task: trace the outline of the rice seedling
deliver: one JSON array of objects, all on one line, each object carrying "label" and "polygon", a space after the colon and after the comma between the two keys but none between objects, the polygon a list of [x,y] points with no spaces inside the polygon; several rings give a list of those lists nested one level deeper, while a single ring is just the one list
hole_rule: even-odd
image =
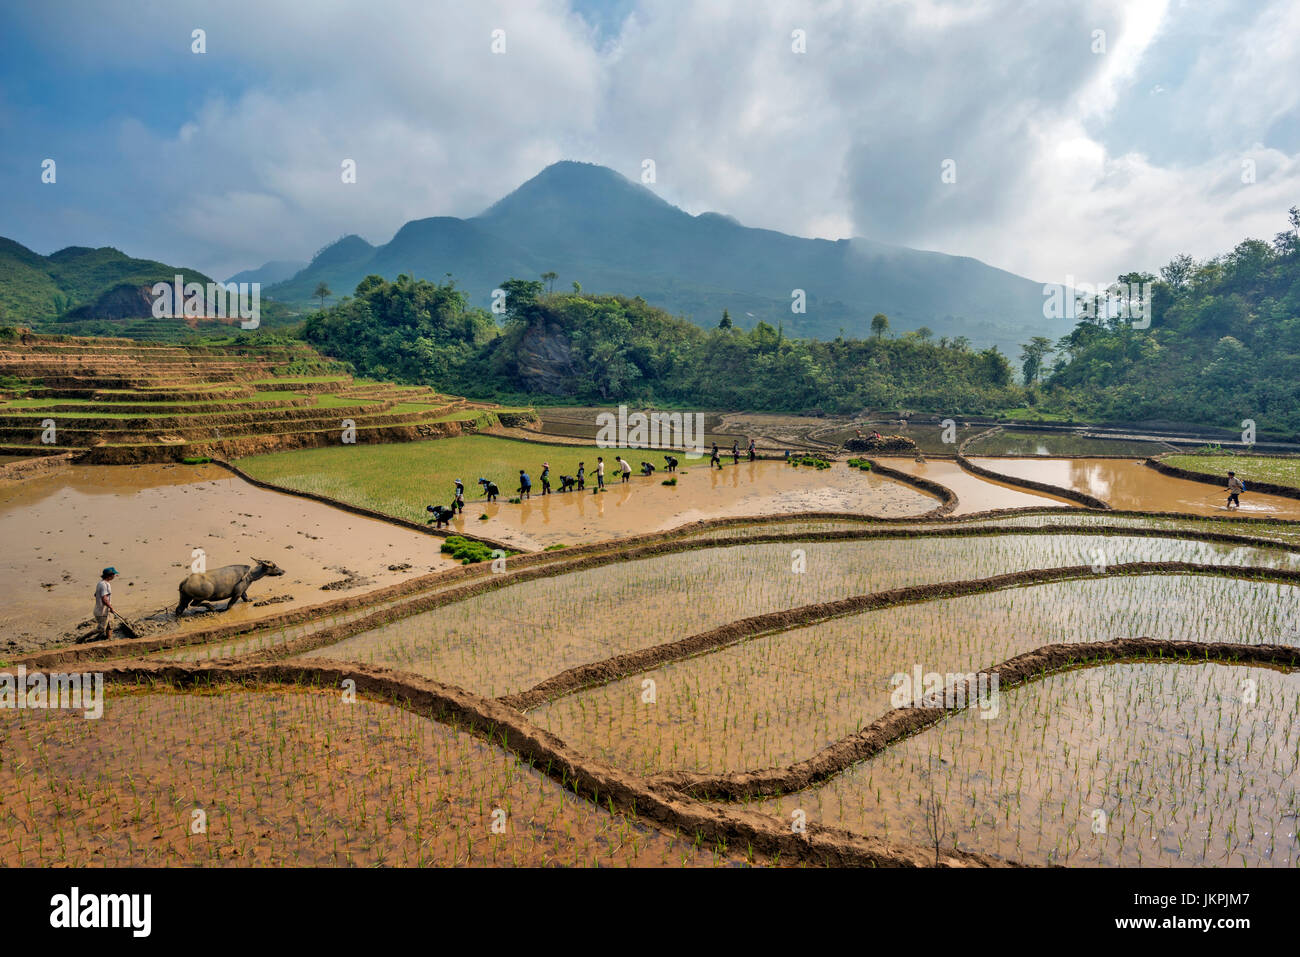
[{"label": "rice seedling", "polygon": [[752,808],[787,817],[794,808],[804,809],[809,821],[871,833],[890,832],[919,843],[930,840],[929,786],[934,783],[938,802],[952,814],[956,846],[1030,863],[1087,866],[1295,866],[1300,860],[1297,815],[1300,805],[1300,674],[1216,664],[1123,663],[1056,674],[1004,694],[1001,720],[981,720],[974,710],[958,713],[813,789],[755,803]]},{"label": "rice seedling", "polygon": [[[1114,536],[1036,535],[806,543],[768,543],[688,551],[625,562],[512,585],[378,628],[311,652],[309,656],[368,662],[420,674],[492,696],[519,692],[567,668],[678,639],[743,617],[902,586],[983,577],[1033,568],[1087,565],[1091,551],[1104,543],[1107,563],[1172,560],[1295,567],[1300,556],[1273,549],[1239,549],[1201,542]],[[805,572],[793,571],[792,549],[804,551]]]},{"label": "rice seedling", "polygon": [[[712,849],[697,850],[623,812],[578,797],[499,747],[407,711],[364,699],[343,705],[337,692],[274,687],[254,690],[217,686],[185,693],[118,690],[99,722],[56,711],[27,711],[0,726],[0,794],[0,866],[103,865],[366,866],[392,864],[427,866],[551,865],[569,863],[651,866],[714,866],[721,861]],[[739,866],[743,859],[732,854],[720,862]]]},{"label": "rice seedling", "polygon": [[[1139,576],[1054,583],[883,609],[772,634],[555,700],[530,712],[532,719],[586,754],[642,775],[674,770],[718,773],[788,765],[854,732],[892,708],[893,675],[909,673],[919,664],[925,672],[971,673],[1049,643],[1089,642],[1136,635],[1207,641],[1300,644],[1300,633],[1287,631],[1300,617],[1300,587],[1198,576]],[[644,703],[641,682],[654,681],[655,703]]]}]

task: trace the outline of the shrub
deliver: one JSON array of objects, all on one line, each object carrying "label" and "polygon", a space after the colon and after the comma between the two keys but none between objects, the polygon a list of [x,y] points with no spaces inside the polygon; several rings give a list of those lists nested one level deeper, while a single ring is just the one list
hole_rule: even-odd
[{"label": "shrub", "polygon": [[182,464],[193,465],[212,463],[211,457],[199,456],[195,456],[193,457],[186,457],[181,460]]},{"label": "shrub", "polygon": [[665,486],[677,486],[677,477],[673,477],[663,480],[661,484]]}]

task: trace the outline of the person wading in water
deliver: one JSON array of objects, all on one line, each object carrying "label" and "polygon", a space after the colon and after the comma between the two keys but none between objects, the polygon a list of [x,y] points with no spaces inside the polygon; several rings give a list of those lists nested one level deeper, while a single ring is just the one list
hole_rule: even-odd
[{"label": "person wading in water", "polygon": [[101,579],[94,588],[94,616],[96,624],[96,635],[100,638],[109,638],[111,631],[109,620],[110,613],[115,611],[111,603],[111,582],[118,573],[114,566],[102,569]]},{"label": "person wading in water", "polygon": [[1237,477],[1234,471],[1228,471],[1228,477],[1227,488],[1228,496],[1226,508],[1232,508],[1235,504],[1236,508],[1240,508],[1239,494],[1245,491],[1244,481]]}]

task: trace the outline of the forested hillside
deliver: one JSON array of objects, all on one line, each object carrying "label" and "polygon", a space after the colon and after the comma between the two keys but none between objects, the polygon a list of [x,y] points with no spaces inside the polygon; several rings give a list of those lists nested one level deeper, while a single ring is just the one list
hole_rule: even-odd
[{"label": "forested hillside", "polygon": [[402,276],[393,284],[373,275],[358,285],[356,297],[309,320],[303,336],[327,353],[351,361],[361,374],[430,384],[478,397],[543,396],[594,402],[624,401],[797,411],[854,412],[866,407],[942,409],[955,413],[992,411],[1019,400],[1008,362],[997,350],[974,351],[963,339],[928,341],[924,333],[889,338],[886,318],[877,318],[878,334],[867,340],[839,338],[829,342],[793,339],[765,322],[743,331],[722,316],[717,329],[705,330],[636,299],[575,293],[545,294],[541,282],[514,280],[504,283],[506,311],[500,328],[488,312],[470,307],[459,289]]},{"label": "forested hillside", "polygon": [[1198,263],[1186,256],[1176,257],[1158,275],[1142,274],[1120,277],[1124,281],[1152,282],[1153,306],[1149,329],[1133,329],[1127,321],[1082,322],[1056,345],[1056,366],[1046,380],[1042,400],[1048,407],[1071,410],[1088,419],[1139,420],[1158,419],[1236,427],[1245,419],[1255,420],[1258,429],[1293,433],[1300,429],[1300,206],[1290,209],[1290,229],[1277,235],[1271,243],[1249,238],[1225,255]]}]

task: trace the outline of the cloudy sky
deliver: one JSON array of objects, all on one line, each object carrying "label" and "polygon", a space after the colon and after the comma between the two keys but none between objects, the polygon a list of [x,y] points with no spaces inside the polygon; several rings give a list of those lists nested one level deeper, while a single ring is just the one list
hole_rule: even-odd
[{"label": "cloudy sky", "polygon": [[[1248,236],[1270,239],[1300,198],[1300,4],[1292,0],[819,0],[291,0],[124,0],[105,2],[5,0],[0,37],[0,233],[45,254],[67,245],[107,246],[224,276],[270,259],[304,259],[345,232],[382,244],[407,220],[433,215],[472,216],[556,159],[603,163],[636,180],[647,157],[656,162],[658,194],[690,211],[720,210],[749,225],[826,238],[857,236],[974,257],[1041,281],[1103,281],[1131,268],[1156,269],[1178,252],[1214,256]],[[57,182],[41,183],[41,163],[55,159]],[[344,159],[356,161],[357,183],[340,181]],[[205,30],[206,53],[192,52],[195,29]],[[495,30],[504,31],[505,53],[492,52]]]}]

